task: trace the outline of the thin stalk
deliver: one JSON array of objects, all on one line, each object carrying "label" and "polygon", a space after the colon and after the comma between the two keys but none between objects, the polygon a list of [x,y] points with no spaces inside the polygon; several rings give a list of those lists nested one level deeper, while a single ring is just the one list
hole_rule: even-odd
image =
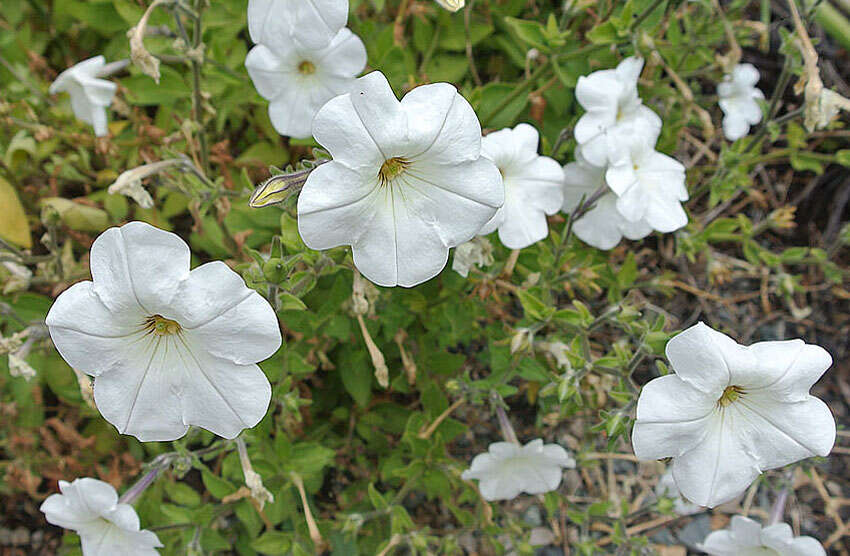
[{"label": "thin stalk", "polygon": [[496,405],[496,409],[497,417],[503,437],[507,442],[511,442],[515,444],[519,444],[517,437],[504,409],[501,405],[501,399]]},{"label": "thin stalk", "polygon": [[[208,142],[202,116],[201,66],[201,62],[196,59],[191,59],[193,88],[192,106],[193,118],[198,126],[198,134],[202,171],[208,176],[210,172],[209,159]],[[202,22],[201,17],[204,6],[203,0],[196,0],[195,5],[197,16],[194,20],[192,49],[197,51],[201,47],[202,41]]]},{"label": "thin stalk", "polygon": [[475,0],[470,0],[464,10],[464,22],[466,45],[466,54],[468,59],[470,71],[471,74],[476,86],[482,86],[482,81],[477,70],[473,53],[471,38],[470,23],[472,10]]},{"label": "thin stalk", "polygon": [[768,525],[773,525],[782,521],[789,493],[788,487],[782,489],[777,498],[771,510],[768,522]]}]

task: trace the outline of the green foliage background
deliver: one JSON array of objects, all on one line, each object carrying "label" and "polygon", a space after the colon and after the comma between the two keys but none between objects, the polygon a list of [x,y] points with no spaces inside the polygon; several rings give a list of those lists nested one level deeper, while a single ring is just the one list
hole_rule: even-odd
[{"label": "green foliage background", "polygon": [[[590,248],[571,235],[567,214],[550,218],[550,238],[520,252],[514,270],[505,273],[510,254],[493,236],[495,263],[464,278],[449,269],[416,289],[369,288],[366,326],[390,368],[390,388],[381,388],[351,305],[353,270],[349,249],[311,252],[297,236],[294,196],[281,206],[250,210],[246,198],[269,169],[311,158],[312,142],[279,137],[243,66],[247,51],[246,0],[198,2],[205,50],[198,109],[193,111],[194,85],[170,8],[157,8],[149,24],[167,31],[144,42],[163,61],[159,85],[134,67],[114,78],[120,89],[111,110],[109,139],[99,140],[73,116],[67,95],[51,98],[45,92],[58,71],[101,52],[109,62],[129,57],[126,33],[145,11],[137,0],[4,0],[0,9],[0,186],[15,190],[27,217],[32,248],[0,252],[0,260],[22,260],[36,272],[30,288],[0,295],[0,332],[8,336],[43,318],[54,297],[71,283],[88,277],[88,249],[99,231],[135,218],[181,234],[192,245],[195,263],[224,258],[275,305],[285,333],[284,347],[262,366],[274,387],[272,404],[264,421],[244,434],[253,466],[276,499],[261,510],[238,492],[244,481],[234,445],[195,428],[177,443],[142,443],[118,433],[84,402],[76,377],[46,339],[27,358],[39,374],[32,382],[10,377],[0,356],[0,490],[5,526],[43,527],[37,504],[63,479],[95,475],[125,490],[158,455],[168,469],[136,504],[144,527],[156,529],[166,553],[308,554],[325,547],[333,554],[460,553],[462,542],[473,542],[482,553],[502,553],[506,546],[530,555],[528,505],[539,504],[543,523],[575,554],[650,552],[647,532],[633,526],[670,513],[670,504],[646,498],[661,466],[632,463],[628,434],[640,384],[665,371],[662,347],[675,331],[701,319],[748,341],[800,336],[826,345],[838,361],[847,349],[847,232],[830,229],[831,184],[850,161],[843,121],[818,134],[806,134],[794,110],[802,103],[789,88],[779,92],[778,115],[749,138],[731,145],[720,138],[714,86],[723,74],[717,56],[731,49],[713,2],[480,0],[453,15],[431,2],[388,0],[352,0],[348,26],[366,42],[370,68],[383,70],[399,94],[422,82],[450,81],[471,101],[486,130],[531,121],[542,133],[541,151],[563,163],[572,159],[571,129],[582,112],[573,95],[577,78],[637,53],[647,59],[640,95],[665,121],[658,148],[688,165],[691,224],[680,232],[622,244],[608,253]],[[492,408],[504,404],[522,442],[541,437],[569,447],[580,464],[556,493],[511,504],[486,504],[460,474],[472,457],[501,436]],[[745,54],[764,62],[761,86],[770,99],[785,58],[790,78],[802,65],[782,15],[770,3],[736,0],[723,6]],[[125,169],[187,154],[207,176],[173,172],[147,181],[156,207],[147,211],[105,189]],[[293,472],[301,478],[323,541],[311,538]],[[833,526],[821,509],[812,508],[809,533],[824,539]],[[560,364],[544,347],[557,341],[568,345],[567,364]],[[763,492],[779,490],[788,476],[778,471],[764,479]],[[800,195],[817,178],[821,204]],[[62,551],[78,551],[77,536],[65,534]],[[0,207],[10,223],[15,200]],[[807,209],[795,231],[793,209]]]}]

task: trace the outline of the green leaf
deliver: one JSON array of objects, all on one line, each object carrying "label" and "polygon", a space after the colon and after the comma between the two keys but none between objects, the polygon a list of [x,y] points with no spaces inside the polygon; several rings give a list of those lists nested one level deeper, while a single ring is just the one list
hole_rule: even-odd
[{"label": "green leaf", "polygon": [[275,555],[283,555],[289,553],[292,545],[292,541],[291,534],[277,531],[269,531],[257,538],[251,543],[251,547],[261,554],[274,556]]},{"label": "green leaf", "polygon": [[538,298],[530,293],[526,290],[517,290],[517,295],[524,310],[527,316],[536,320],[544,320],[551,316],[554,313],[555,309],[547,306]]},{"label": "green leaf", "polygon": [[367,354],[363,351],[356,351],[350,358],[347,365],[339,370],[343,384],[346,390],[361,407],[365,407],[371,398],[371,389],[374,372]]},{"label": "green leaf", "polygon": [[29,226],[24,209],[18,196],[13,186],[0,175],[0,237],[23,248],[28,248],[32,247],[32,241]]},{"label": "green leaf", "polygon": [[798,152],[792,152],[790,156],[790,162],[795,171],[803,171],[810,170],[819,175],[823,173],[824,169],[823,163],[816,157],[810,153],[803,151]]},{"label": "green leaf", "polygon": [[544,52],[549,52],[550,48],[547,44],[546,34],[543,26],[540,22],[532,20],[523,20],[510,17],[506,17],[505,20],[509,27],[523,42]]},{"label": "green leaf", "polygon": [[585,36],[594,44],[609,44],[619,42],[619,36],[618,31],[613,22],[607,21],[590,30]]},{"label": "green leaf", "polygon": [[207,490],[216,498],[220,500],[224,497],[236,491],[236,488],[228,481],[215,475],[207,469],[202,469],[202,481]]},{"label": "green leaf", "polygon": [[188,99],[191,91],[181,73],[169,66],[162,64],[160,68],[161,78],[158,84],[148,76],[141,74],[132,75],[121,80],[122,85],[128,90],[127,99],[131,104],[142,105],[170,105],[182,99]]},{"label": "green leaf", "polygon": [[41,204],[44,206],[49,206],[57,211],[63,223],[73,230],[88,232],[100,232],[106,229],[109,225],[109,216],[104,210],[75,202],[61,197],[51,197],[42,199]]},{"label": "green leaf", "polygon": [[626,288],[632,285],[638,276],[638,271],[634,254],[631,250],[628,254],[626,259],[617,274],[617,281],[621,288]]}]

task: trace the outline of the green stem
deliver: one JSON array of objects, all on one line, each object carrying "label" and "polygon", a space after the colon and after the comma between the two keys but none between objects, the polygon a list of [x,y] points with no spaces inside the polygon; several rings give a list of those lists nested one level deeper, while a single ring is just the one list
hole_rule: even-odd
[{"label": "green stem", "polygon": [[[201,72],[201,62],[195,59],[191,61],[192,68],[193,86],[192,108],[193,114],[193,118],[198,126],[198,134],[200,154],[202,170],[208,176],[210,172],[208,143],[202,115]],[[196,0],[195,5],[197,16],[194,20],[193,37],[192,47],[196,51],[202,44],[202,24],[201,17],[204,6],[204,0]]]}]

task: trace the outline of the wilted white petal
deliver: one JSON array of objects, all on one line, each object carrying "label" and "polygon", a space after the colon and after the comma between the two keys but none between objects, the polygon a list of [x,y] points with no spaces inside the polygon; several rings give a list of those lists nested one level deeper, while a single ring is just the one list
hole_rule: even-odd
[{"label": "wilted white petal", "polygon": [[8,357],[9,372],[11,376],[23,378],[28,381],[35,377],[37,373],[33,367],[22,358],[11,352]]},{"label": "wilted white petal", "polygon": [[494,261],[492,250],[492,246],[487,238],[481,237],[477,237],[460,245],[455,250],[452,265],[452,269],[462,276],[467,277],[470,269],[474,266],[481,268],[491,265]]},{"label": "wilted white petal", "polygon": [[28,289],[33,275],[32,271],[25,266],[11,261],[4,261],[2,264],[5,269],[9,273],[9,277],[3,285],[3,294],[8,294],[17,291],[23,291]]}]

